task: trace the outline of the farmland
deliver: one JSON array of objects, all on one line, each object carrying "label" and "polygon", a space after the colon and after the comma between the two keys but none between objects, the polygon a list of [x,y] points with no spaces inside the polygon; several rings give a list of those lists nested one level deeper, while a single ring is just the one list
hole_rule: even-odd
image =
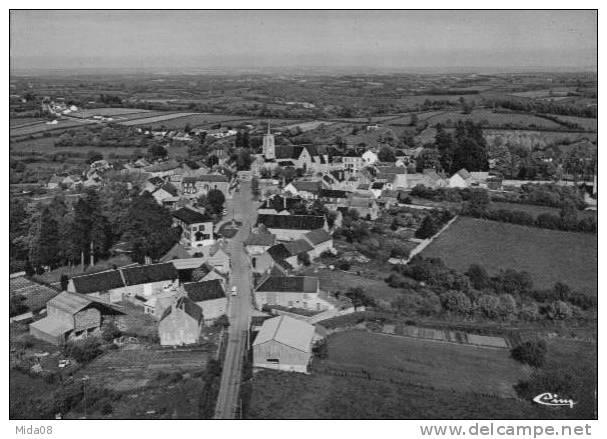
[{"label": "farmland", "polygon": [[151,125],[157,123],[163,123],[170,120],[192,115],[197,113],[182,113],[178,112],[174,113],[162,114],[149,117],[145,117],[126,121],[120,123],[125,126],[144,125]]},{"label": "farmland", "polygon": [[146,113],[147,110],[132,108],[97,108],[93,109],[82,109],[78,111],[70,113],[71,117],[85,118],[89,118],[95,116],[95,115],[107,117],[110,116],[119,116],[137,113]]},{"label": "farmland", "polygon": [[63,119],[57,121],[57,124],[47,124],[46,122],[18,127],[11,128],[9,133],[11,137],[23,136],[41,133],[78,127],[94,123],[94,122],[76,120],[74,119]]},{"label": "farmland", "polygon": [[563,282],[569,285],[575,290],[596,295],[598,287],[597,280],[597,236],[592,234],[556,231],[464,217],[460,217],[442,234],[421,253],[425,257],[441,257],[447,265],[463,272],[472,264],[481,264],[491,274],[510,268],[529,272],[536,288],[550,288],[557,282]]},{"label": "farmland", "polygon": [[454,123],[460,121],[471,120],[475,122],[481,122],[486,121],[486,125],[496,127],[504,127],[508,126],[517,127],[536,127],[544,129],[563,129],[562,125],[547,119],[529,114],[505,113],[496,113],[487,109],[472,110],[471,114],[464,114],[460,111],[447,111],[430,117],[424,120],[430,125]]},{"label": "farmland", "polygon": [[[539,409],[528,402],[506,397],[513,395],[513,385],[526,375],[524,368],[510,358],[507,350],[478,348],[409,339],[357,331],[336,333],[329,337],[328,360],[314,360],[311,376],[270,371],[257,372],[252,381],[252,394],[248,412],[248,418],[395,419],[413,419],[536,418],[541,416]],[[366,378],[359,375],[362,370],[366,371]],[[487,393],[501,396],[488,398]],[[342,369],[343,373],[329,373]]]}]

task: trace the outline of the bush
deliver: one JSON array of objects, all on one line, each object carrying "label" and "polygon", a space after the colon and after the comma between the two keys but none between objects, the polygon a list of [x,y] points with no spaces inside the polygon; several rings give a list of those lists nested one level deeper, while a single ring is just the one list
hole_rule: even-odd
[{"label": "bush", "polygon": [[120,337],[122,333],[116,324],[114,320],[109,320],[107,324],[105,326],[102,331],[102,339],[107,342],[110,342],[116,338]]},{"label": "bush", "polygon": [[539,340],[537,341],[527,341],[517,346],[511,350],[511,354],[512,358],[524,364],[527,364],[534,367],[542,367],[545,361],[547,347],[544,340]]},{"label": "bush", "polygon": [[317,358],[322,359],[327,359],[328,357],[328,347],[327,343],[325,339],[318,341],[312,348],[313,353]]},{"label": "bush", "polygon": [[64,355],[73,358],[79,363],[85,364],[91,361],[102,353],[101,344],[99,340],[93,336],[84,340],[68,342],[64,348]]},{"label": "bush", "polygon": [[351,264],[349,261],[342,259],[340,259],[335,263],[335,267],[340,270],[346,271],[350,270],[351,266]]}]

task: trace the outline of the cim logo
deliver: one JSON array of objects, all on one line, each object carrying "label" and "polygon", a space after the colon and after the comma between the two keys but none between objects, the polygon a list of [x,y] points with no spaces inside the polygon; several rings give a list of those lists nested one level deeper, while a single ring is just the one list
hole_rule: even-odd
[{"label": "cim logo", "polygon": [[561,406],[569,406],[571,409],[577,403],[570,399],[565,399],[558,396],[557,394],[553,393],[546,392],[538,395],[532,399],[533,401],[539,404],[543,405],[556,407]]}]

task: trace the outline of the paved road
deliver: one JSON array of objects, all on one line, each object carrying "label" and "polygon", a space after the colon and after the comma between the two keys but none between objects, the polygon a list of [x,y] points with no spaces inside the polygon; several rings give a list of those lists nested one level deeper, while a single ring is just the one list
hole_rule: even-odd
[{"label": "paved road", "polygon": [[251,196],[251,181],[242,181],[240,185],[240,191],[234,194],[234,218],[243,223],[239,231],[229,242],[229,251],[232,264],[229,287],[236,286],[238,290],[238,296],[229,296],[229,312],[230,324],[227,345],[215,415],[215,419],[234,419],[239,409],[239,392],[242,370],[243,357],[247,347],[247,337],[252,306],[252,273],[249,259],[244,250],[243,241],[248,237],[251,228],[254,224],[256,212]]}]

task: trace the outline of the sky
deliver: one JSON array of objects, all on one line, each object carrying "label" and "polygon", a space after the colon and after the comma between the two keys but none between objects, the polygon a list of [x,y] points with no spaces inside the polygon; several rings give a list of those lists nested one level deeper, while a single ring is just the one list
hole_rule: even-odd
[{"label": "sky", "polygon": [[508,71],[519,69],[560,69],[581,70],[596,69],[597,43],[597,16],[595,11],[14,11],[10,13],[10,53],[12,70],[117,69],[184,71],[190,69],[229,68],[281,68],[308,67],[413,70],[419,68],[441,71],[481,68]]}]

